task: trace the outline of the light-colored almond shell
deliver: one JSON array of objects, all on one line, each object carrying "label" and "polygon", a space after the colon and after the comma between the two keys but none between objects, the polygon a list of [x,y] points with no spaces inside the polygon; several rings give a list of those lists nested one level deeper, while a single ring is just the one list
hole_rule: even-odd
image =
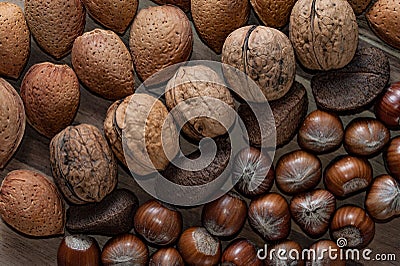
[{"label": "light-colored almond shell", "polygon": [[191,5],[191,12],[196,29],[200,36],[209,47],[217,53],[220,54],[225,40],[228,35],[235,30],[245,25],[249,17],[250,11],[250,5],[248,0],[192,0]]},{"label": "light-colored almond shell", "polygon": [[136,71],[139,77],[144,81],[154,74],[167,67],[188,60],[192,51],[193,43],[193,35],[191,26],[189,20],[184,12],[177,7],[169,5],[150,7],[140,10],[133,22],[130,32],[129,44]]},{"label": "light-colored almond shell", "polygon": [[30,32],[22,10],[17,5],[7,2],[1,2],[0,7],[0,75],[17,79],[20,75],[29,57],[30,49]]},{"label": "light-colored almond shell", "polygon": [[78,109],[80,100],[80,93],[79,82],[73,70],[68,65],[57,65],[48,62],[44,62],[32,66],[25,75],[21,85],[20,93],[24,104],[28,122],[34,128],[40,133],[49,138],[51,138],[66,127],[71,124]]},{"label": "light-colored almond shell", "polygon": [[280,28],[284,26],[288,23],[291,11],[294,5],[297,0],[286,0],[282,1],[266,0],[249,0],[254,10],[260,19],[265,25],[269,27]]},{"label": "light-colored almond shell", "polygon": [[60,194],[54,184],[43,174],[27,170],[16,170],[9,173],[4,179],[1,185],[0,192],[0,213],[3,220],[8,224],[18,231],[26,235],[40,237],[58,235],[64,233],[65,217],[65,206]]},{"label": "light-colored almond shell", "polygon": [[0,169],[4,168],[6,164],[11,158],[16,151],[24,136],[26,119],[23,103],[19,95],[12,86],[8,82],[1,78],[0,79]]},{"label": "light-colored almond shell", "polygon": [[372,29],[377,36],[390,45],[400,50],[400,2],[397,0],[379,0],[367,11],[366,17]]},{"label": "light-colored almond shell", "polygon": [[120,34],[124,33],[133,19],[136,13],[138,6],[138,0],[122,0],[118,1],[112,0],[82,0],[90,15],[96,20],[106,27]]},{"label": "light-colored almond shell", "polygon": [[177,6],[183,10],[185,12],[189,12],[190,10],[190,8],[191,0],[151,0],[154,2],[160,5],[163,5],[168,4]]},{"label": "light-colored almond shell", "polygon": [[25,16],[32,34],[34,37],[38,45],[45,51],[57,59],[61,58],[69,53],[72,47],[74,40],[83,33],[85,24],[86,13],[83,5],[80,0],[53,0],[49,1],[41,0],[25,0]]},{"label": "light-colored almond shell", "polygon": [[71,59],[73,67],[80,81],[91,91],[107,99],[120,99],[134,93],[134,73],[132,59],[129,51],[118,35],[111,31],[99,29],[95,29],[85,33],[75,40],[72,50]]}]

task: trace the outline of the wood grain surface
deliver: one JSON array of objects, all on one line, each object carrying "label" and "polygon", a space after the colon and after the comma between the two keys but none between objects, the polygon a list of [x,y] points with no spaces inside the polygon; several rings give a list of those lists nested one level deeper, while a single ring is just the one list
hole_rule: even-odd
[{"label": "wood grain surface", "polygon": [[[16,232],[0,220],[0,265],[55,265],[58,246],[62,237],[39,239],[26,238]],[[17,152],[4,170],[0,170],[0,180],[4,179],[8,172],[18,169],[28,169],[37,170],[51,176],[51,172],[49,160],[49,144],[50,140],[40,135],[31,127],[27,125],[24,138]],[[373,250],[373,254],[382,253],[396,254],[397,261],[387,262],[367,261],[348,262],[349,265],[400,265],[400,217],[387,223],[376,223],[376,235],[369,248]],[[81,86],[81,100],[79,110],[73,124],[86,123],[93,124],[102,130],[106,112],[111,102],[98,97],[89,92]],[[375,46],[381,48],[389,58],[391,66],[391,75],[390,82],[400,81],[400,51],[385,44],[372,33],[363,15],[358,17],[360,31],[360,46]],[[19,91],[22,78],[31,65],[46,61],[71,65],[70,54],[58,62],[41,50],[33,40],[32,42],[30,60],[19,80],[7,80]],[[136,183],[127,170],[119,165],[119,187],[130,188],[139,198],[141,204],[152,197],[144,192]],[[193,53],[190,59],[195,60],[208,60],[219,61],[220,57],[213,52],[201,41],[195,32]],[[184,228],[200,224],[201,207],[194,208],[181,208],[184,220]],[[307,88],[310,105],[309,112],[316,109],[310,88],[310,79],[312,75],[298,66],[296,80],[302,83]],[[296,224],[292,221],[292,229],[289,238],[297,241],[305,248],[309,247],[315,240],[304,235]],[[255,232],[254,234],[247,221],[245,226],[237,237],[245,237],[251,239],[260,247],[264,247],[264,241]],[[375,176],[386,173],[381,154],[370,159]],[[349,203],[364,207],[365,192],[343,200],[338,200],[337,205],[340,206]],[[299,148],[295,137],[289,144],[277,151],[274,162],[283,154]],[[324,167],[334,158],[338,155],[345,154],[345,149],[341,148],[335,152],[320,157]],[[375,116],[369,109],[356,115],[341,117],[345,126],[352,119],[359,116],[370,117]],[[103,28],[88,16],[85,31],[89,31],[95,28]],[[139,8],[156,5],[148,0],[140,0]],[[256,17],[252,13],[248,24],[260,24]],[[107,241],[108,237],[95,236],[101,246]],[[122,37],[124,43],[128,46],[129,29]],[[10,1],[17,4],[23,8],[23,1]],[[229,241],[223,241],[223,247],[228,245]],[[329,234],[327,233],[321,238],[329,238]],[[392,136],[399,134],[392,130]],[[136,87],[141,83],[137,79]],[[324,187],[321,181],[318,187]],[[275,184],[272,191],[277,191]],[[151,253],[156,249],[151,248]]]}]

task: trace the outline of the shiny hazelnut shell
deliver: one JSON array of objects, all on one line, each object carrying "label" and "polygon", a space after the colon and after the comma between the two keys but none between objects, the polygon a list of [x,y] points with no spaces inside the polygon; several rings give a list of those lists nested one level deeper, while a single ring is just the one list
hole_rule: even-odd
[{"label": "shiny hazelnut shell", "polygon": [[322,166],[321,162],[318,157],[308,152],[301,150],[297,150],[284,155],[278,160],[275,171],[276,177],[276,183],[279,189],[286,194],[294,194],[304,192],[313,188],[317,186],[321,179],[322,175]]},{"label": "shiny hazelnut shell", "polygon": [[400,182],[400,136],[399,136],[392,138],[389,143],[387,148],[383,155],[384,161],[385,161],[385,165],[390,175],[396,179]]},{"label": "shiny hazelnut shell", "polygon": [[330,225],[330,233],[335,242],[339,238],[345,238],[347,242],[346,248],[362,248],[367,246],[372,240],[374,236],[375,232],[375,224],[373,221],[363,209],[359,207],[351,205],[343,206],[337,209],[334,215]]},{"label": "shiny hazelnut shell", "polygon": [[144,239],[150,243],[163,246],[164,245],[168,245],[174,243],[178,239],[182,229],[182,217],[181,213],[172,207],[160,202],[156,200],[150,200],[139,207],[134,216],[134,227],[137,234],[141,235]]},{"label": "shiny hazelnut shell", "polygon": [[229,266],[233,265],[238,266],[246,266],[250,265],[255,266],[263,266],[263,262],[257,257],[257,249],[255,245],[250,241],[246,239],[238,239],[233,241],[227,246],[222,255],[221,264],[223,266]]},{"label": "shiny hazelnut shell", "polygon": [[149,266],[162,266],[166,265],[173,266],[183,266],[185,265],[183,259],[179,253],[175,248],[171,247],[167,248],[163,248],[156,251],[151,257],[149,262]]},{"label": "shiny hazelnut shell", "polygon": [[328,190],[336,196],[342,198],[347,197],[353,194],[360,192],[365,189],[371,184],[372,180],[372,174],[373,172],[371,164],[365,159],[347,155],[348,156],[338,157],[327,166],[324,173],[324,181],[326,189]]},{"label": "shiny hazelnut shell", "polygon": [[244,196],[249,198],[261,195],[269,191],[273,185],[275,174],[271,159],[257,148],[250,147],[242,149],[236,156],[233,167],[232,173],[234,181],[238,180],[235,186],[235,188],[238,192]]},{"label": "shiny hazelnut shell", "polygon": [[190,227],[182,233],[177,246],[180,253],[186,264],[193,265],[202,265],[207,266],[216,265],[220,261],[221,253],[221,244],[219,240],[211,235],[204,227]]},{"label": "shiny hazelnut shell", "polygon": [[97,242],[94,238],[88,236],[80,235],[71,235],[63,238],[62,242],[60,244],[57,255],[57,266],[70,266],[72,265],[77,266],[96,266],[100,265],[100,256],[101,252],[99,246]]},{"label": "shiny hazelnut shell", "polygon": [[139,266],[143,266],[147,265],[149,254],[147,246],[139,238],[132,234],[123,234],[112,238],[107,241],[103,248],[101,256],[101,261],[104,266],[111,265],[118,265],[122,262]]},{"label": "shiny hazelnut shell", "polygon": [[381,221],[385,221],[400,215],[400,185],[394,178],[389,175],[381,175],[376,177],[367,193],[366,197],[365,204],[366,209],[371,217],[376,220]]},{"label": "shiny hazelnut shell", "polygon": [[349,123],[346,128],[344,138],[344,146],[347,152],[350,154],[361,156],[371,156],[376,154],[380,152],[383,148],[390,140],[390,132],[383,123],[376,119],[372,118],[356,118]]},{"label": "shiny hazelnut shell", "polygon": [[[288,260],[285,260],[284,265],[291,265],[304,266],[304,261],[301,260],[302,248],[297,242],[290,240],[286,240],[272,246],[270,250],[275,249],[276,251],[281,250],[285,250],[285,254],[283,256]],[[273,252],[271,258],[269,252],[267,255],[267,259],[265,260],[265,264],[266,266],[270,266],[281,265],[282,261],[277,256],[277,252]],[[293,260],[289,255],[296,256],[296,254],[294,251],[295,249],[300,256],[300,260]],[[284,252],[280,253],[278,254],[284,254],[282,253]]]},{"label": "shiny hazelnut shell", "polygon": [[344,134],[344,130],[342,122],[337,115],[320,110],[316,110],[308,114],[299,130],[298,135],[298,143],[300,147],[306,150],[319,154],[328,153],[336,149],[341,145],[343,138]]},{"label": "shiny hazelnut shell", "polygon": [[308,236],[313,237],[318,237],[322,235],[327,231],[329,227],[329,223],[334,212],[336,208],[336,200],[333,194],[326,190],[318,189],[313,191],[299,194],[293,197],[290,203],[290,208],[291,216],[293,219]]},{"label": "shiny hazelnut shell", "polygon": [[332,250],[333,254],[339,254],[340,250],[336,243],[330,240],[319,240],[311,245],[308,250],[314,250],[316,255],[314,260],[308,260],[306,261],[307,265],[312,266],[343,266],[347,265],[345,260],[340,260],[340,259],[339,255],[335,260],[331,260],[329,257],[329,253],[325,251]]},{"label": "shiny hazelnut shell", "polygon": [[397,82],[390,85],[390,86],[386,91],[377,101],[375,105],[375,114],[377,118],[381,121],[387,126],[392,129],[398,129],[400,126],[400,82]]},{"label": "shiny hazelnut shell", "polygon": [[291,226],[289,206],[285,198],[277,193],[269,193],[252,200],[249,206],[248,216],[249,222],[253,229],[261,236],[268,241],[275,241],[285,239],[289,235]]},{"label": "shiny hazelnut shell", "polygon": [[243,226],[246,220],[247,214],[247,207],[246,203],[242,197],[238,194],[234,192],[229,192],[218,199],[204,205],[202,212],[202,224],[212,235],[217,236],[225,236],[223,237],[231,236],[239,232]]}]

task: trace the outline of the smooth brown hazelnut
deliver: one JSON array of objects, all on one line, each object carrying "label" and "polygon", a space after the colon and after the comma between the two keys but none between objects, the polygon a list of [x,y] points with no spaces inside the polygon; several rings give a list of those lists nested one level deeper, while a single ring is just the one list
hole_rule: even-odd
[{"label": "smooth brown hazelnut", "polygon": [[[310,254],[316,254],[311,257],[311,259],[307,259],[306,264],[306,265],[311,266],[343,266],[347,265],[345,260],[341,260],[339,256],[340,249],[335,242],[334,242],[330,240],[320,240],[312,244],[309,248],[309,250],[315,252]],[[337,255],[337,258],[333,260],[329,255],[329,250],[333,251],[332,252],[333,256]]]},{"label": "smooth brown hazelnut", "polygon": [[202,265],[206,266],[210,265],[216,265],[220,261],[221,253],[221,244],[219,240],[211,235],[204,227],[191,227],[183,232],[178,242],[178,250],[186,263],[190,265]]},{"label": "smooth brown hazelnut", "polygon": [[343,139],[344,134],[344,130],[342,122],[338,116],[334,114],[319,110],[316,110],[308,114],[299,130],[298,135],[298,143],[300,147],[306,150],[314,152],[319,154],[328,153],[336,149],[340,146]]},{"label": "smooth brown hazelnut", "polygon": [[391,176],[397,179],[397,181],[400,181],[400,136],[399,136],[392,138],[388,145],[387,149],[384,154],[383,156],[387,170]]},{"label": "smooth brown hazelnut", "polygon": [[375,105],[375,114],[377,118],[381,121],[388,127],[392,129],[398,129],[400,125],[399,126],[400,120],[400,82],[397,82],[390,85],[390,86],[386,91],[377,101]]},{"label": "smooth brown hazelnut", "polygon": [[276,182],[279,189],[283,192],[287,194],[294,194],[304,192],[308,190],[312,189],[317,186],[321,179],[322,173],[322,167],[321,162],[318,157],[308,152],[302,150],[298,150],[286,154],[281,157],[277,163],[275,172],[276,174]]},{"label": "smooth brown hazelnut", "polygon": [[394,178],[389,175],[382,175],[375,178],[366,196],[365,206],[368,212],[374,219],[379,220],[388,220],[396,216],[400,216],[400,185]]},{"label": "smooth brown hazelnut", "polygon": [[324,173],[324,179],[325,187],[332,193],[336,196],[342,198],[347,197],[353,194],[361,191],[367,188],[372,181],[372,167],[368,160],[356,157],[350,156],[345,156],[341,157],[338,157],[327,166]]},{"label": "smooth brown hazelnut", "polygon": [[313,191],[305,193],[299,194],[293,197],[290,203],[290,209],[291,215],[293,219],[308,236],[314,237],[318,237],[324,234],[328,229],[330,220],[336,208],[336,201],[334,195],[329,192],[328,190],[318,189]]},{"label": "smooth brown hazelnut", "polygon": [[251,147],[243,149],[236,155],[232,170],[232,177],[234,181],[237,181],[235,188],[239,193],[246,197],[254,197],[259,195],[264,194],[270,190],[272,186],[274,181],[275,173],[273,168],[272,161],[269,157],[258,149]]},{"label": "smooth brown hazelnut", "polygon": [[149,254],[148,248],[139,238],[132,234],[124,234],[114,237],[107,241],[103,248],[101,256],[101,261],[104,266],[111,265],[122,265],[120,264],[143,266],[147,265]]},{"label": "smooth brown hazelnut", "polygon": [[261,196],[251,201],[249,208],[248,214],[249,222],[255,231],[268,241],[275,241],[285,239],[289,235],[291,226],[290,219],[290,215],[289,206],[285,198],[280,195],[276,193],[271,193]]},{"label": "smooth brown hazelnut", "polygon": [[[283,265],[287,266],[292,265],[303,266],[305,261],[301,260],[302,254],[302,248],[297,242],[290,240],[286,240],[274,245],[273,245],[267,254],[266,253],[267,257],[265,261],[265,266]],[[271,252],[273,248],[276,252]],[[280,258],[286,258],[283,260]]]},{"label": "smooth brown hazelnut", "polygon": [[183,259],[179,253],[175,248],[171,247],[167,248],[164,248],[160,249],[154,253],[150,259],[149,264],[149,266],[183,266],[185,265]]},{"label": "smooth brown hazelnut", "polygon": [[246,220],[247,214],[247,207],[246,203],[242,197],[238,194],[234,192],[229,192],[218,199],[209,203],[205,204],[202,211],[202,224],[212,235],[217,236],[231,236],[239,232]]},{"label": "smooth brown hazelnut", "polygon": [[100,266],[100,256],[101,252],[99,246],[97,242],[94,238],[88,236],[82,235],[71,235],[64,237],[59,247],[57,255],[57,266]]},{"label": "smooth brown hazelnut", "polygon": [[372,240],[374,236],[375,232],[375,225],[373,221],[363,209],[356,206],[350,205],[348,206],[344,206],[337,209],[333,217],[332,221],[330,225],[330,232],[333,238],[336,242],[338,239],[342,240],[343,247],[350,248],[362,248],[367,246]]},{"label": "smooth brown hazelnut", "polygon": [[174,243],[178,239],[182,229],[182,218],[181,213],[170,205],[154,200],[150,200],[139,207],[134,216],[134,227],[136,232],[143,237],[150,243],[158,245],[168,245]]},{"label": "smooth brown hazelnut", "polygon": [[257,249],[255,245],[250,241],[246,239],[241,238],[233,241],[227,247],[223,253],[221,261],[221,266],[233,266],[231,265],[240,266],[246,266],[250,265],[255,266],[263,266],[263,262],[258,258],[257,253]]},{"label": "smooth brown hazelnut", "polygon": [[360,156],[371,156],[376,154],[380,152],[383,148],[390,140],[390,131],[386,127],[386,126],[379,121],[373,118],[356,118],[350,122],[346,128],[344,138],[344,147],[348,153]]}]

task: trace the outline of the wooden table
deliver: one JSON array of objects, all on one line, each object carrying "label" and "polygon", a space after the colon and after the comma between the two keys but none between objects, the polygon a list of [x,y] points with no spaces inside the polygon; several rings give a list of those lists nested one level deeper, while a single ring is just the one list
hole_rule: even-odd
[{"label": "wooden table", "polygon": [[[0,265],[55,265],[57,249],[62,237],[41,239],[32,239],[23,237],[1,221],[0,226]],[[25,135],[18,151],[4,170],[0,171],[1,181],[11,170],[22,169],[28,169],[37,170],[51,176],[51,172],[49,160],[49,144],[50,140],[40,135],[27,124]],[[397,262],[349,262],[349,265],[400,265],[400,217],[384,224],[376,224],[376,235],[369,247],[373,250],[373,254],[380,253],[389,253],[396,254]],[[106,111],[111,102],[98,97],[81,88],[81,101],[79,110],[74,123],[90,123],[102,129]],[[360,46],[367,46],[372,45],[382,49],[389,58],[391,66],[391,75],[390,82],[400,81],[400,51],[392,48],[385,44],[372,33],[365,20],[364,16],[360,16],[358,20],[360,28]],[[56,61],[45,53],[32,40],[31,55],[25,71],[18,80],[8,80],[18,91],[25,72],[34,64],[46,61],[71,65],[70,56],[65,57],[60,61]],[[152,197],[141,189],[127,171],[119,166],[119,187],[128,188],[136,193],[141,204]],[[220,61],[220,57],[213,52],[205,45],[201,41],[195,32],[193,53],[191,57],[192,60],[209,60]],[[195,225],[201,225],[200,219],[201,207],[187,208],[181,210],[184,218],[184,228]],[[309,111],[316,109],[310,88],[310,75],[298,66],[296,80],[300,82],[307,88],[310,105]],[[296,240],[306,249],[314,240],[304,235],[296,224],[292,221],[292,229],[289,239]],[[264,246],[264,241],[254,233],[247,223],[238,237],[245,237],[251,239],[260,247]],[[337,202],[338,206],[350,203],[363,207],[365,192]],[[385,172],[382,156],[378,155],[370,160],[374,170],[374,177]],[[296,137],[290,143],[276,152],[275,163],[281,155],[298,148]],[[335,157],[340,154],[346,154],[342,146],[337,152],[321,156],[320,157],[324,167]],[[374,113],[368,110],[357,115],[341,117],[345,125],[356,116],[374,117]],[[102,27],[87,16],[85,32],[95,28]],[[148,0],[140,0],[139,8],[155,5]],[[108,237],[95,236],[101,246],[107,241]],[[259,24],[253,13],[248,24]],[[125,44],[128,45],[129,30],[122,37]],[[23,1],[11,0],[23,8]],[[330,238],[327,232],[322,238]],[[228,241],[223,241],[223,248],[227,245]],[[391,131],[392,136],[399,133]],[[277,191],[275,184],[272,191]],[[323,187],[322,181],[319,187]],[[136,85],[140,84],[138,79]]]}]

